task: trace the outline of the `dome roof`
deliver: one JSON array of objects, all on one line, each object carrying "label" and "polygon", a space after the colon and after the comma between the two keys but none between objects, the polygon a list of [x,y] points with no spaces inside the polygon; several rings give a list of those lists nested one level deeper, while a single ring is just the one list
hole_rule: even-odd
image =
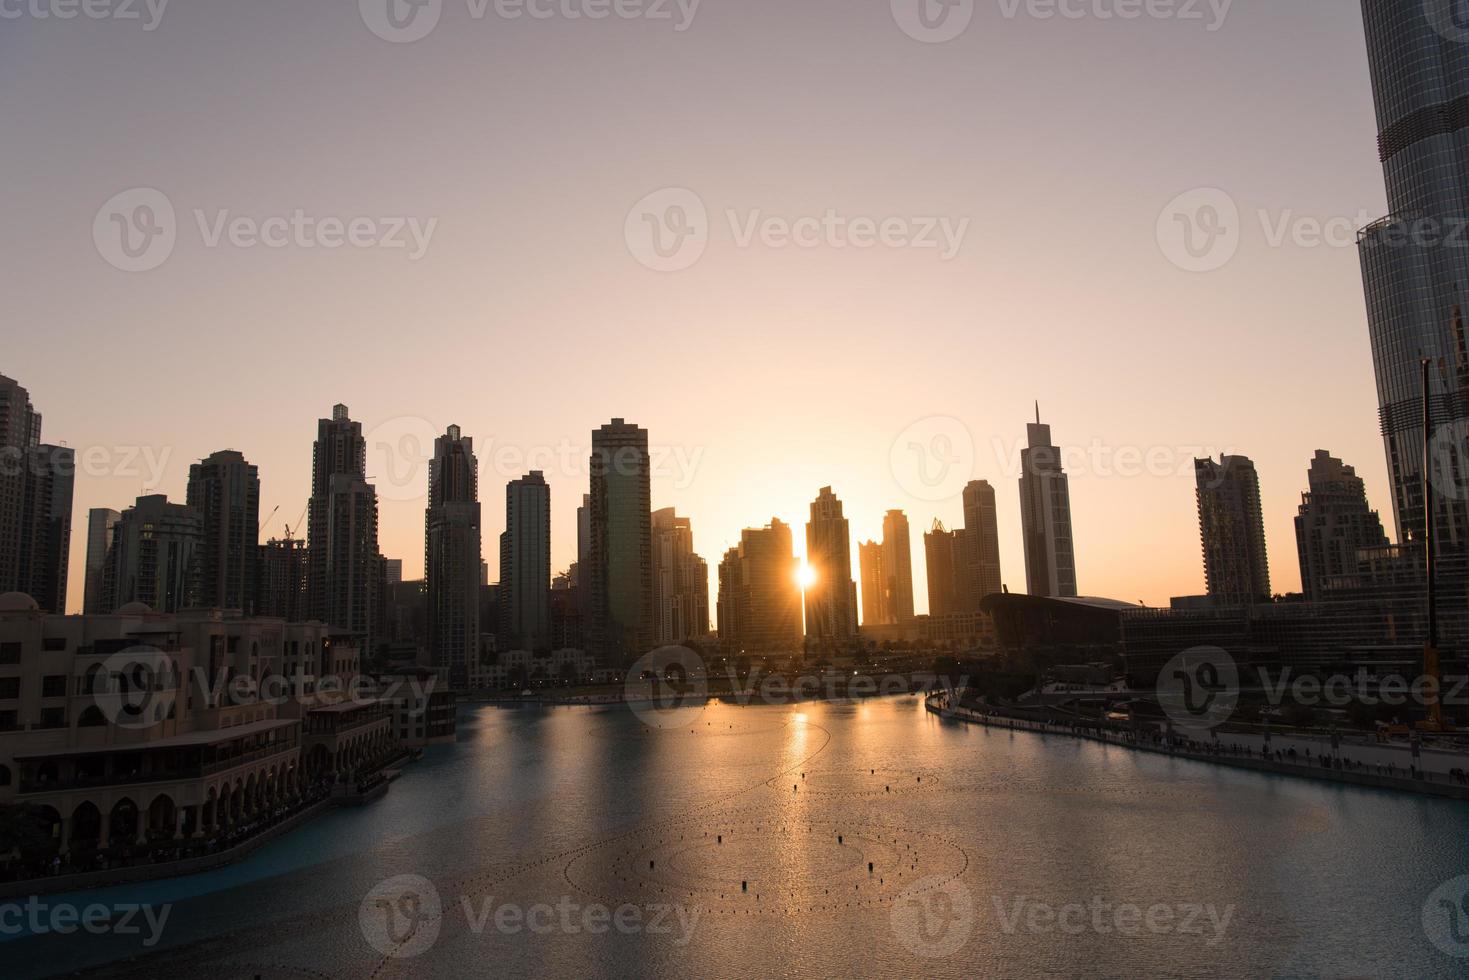
[{"label": "dome roof", "polygon": [[0,595],[0,612],[21,612],[38,611],[39,607],[35,600],[25,593],[17,592],[11,592]]},{"label": "dome roof", "polygon": [[117,609],[116,613],[119,615],[150,615],[154,612],[147,604],[135,601],[126,604]]}]

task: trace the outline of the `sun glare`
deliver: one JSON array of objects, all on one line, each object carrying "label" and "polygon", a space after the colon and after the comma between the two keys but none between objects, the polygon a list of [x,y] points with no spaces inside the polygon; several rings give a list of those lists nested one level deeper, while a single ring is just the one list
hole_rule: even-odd
[{"label": "sun glare", "polygon": [[815,569],[811,566],[803,561],[798,568],[796,575],[797,581],[801,588],[806,589],[814,585],[817,579],[817,574]]}]

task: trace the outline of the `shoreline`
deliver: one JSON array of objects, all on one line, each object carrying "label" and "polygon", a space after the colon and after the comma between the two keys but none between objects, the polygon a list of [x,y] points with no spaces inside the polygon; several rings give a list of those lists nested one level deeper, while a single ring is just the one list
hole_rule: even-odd
[{"label": "shoreline", "polygon": [[1265,774],[1302,778],[1362,788],[1380,789],[1464,801],[1469,800],[1469,786],[1435,780],[1431,772],[1421,779],[1335,769],[1249,757],[1171,749],[1042,722],[983,715],[966,708],[943,707],[936,704],[937,694],[924,699],[926,710],[940,717],[1007,731],[1026,731],[1037,734],[1054,734],[1157,755],[1248,770]]}]

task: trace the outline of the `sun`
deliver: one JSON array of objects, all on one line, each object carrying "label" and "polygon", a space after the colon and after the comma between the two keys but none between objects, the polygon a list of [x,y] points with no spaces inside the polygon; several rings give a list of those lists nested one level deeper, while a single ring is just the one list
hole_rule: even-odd
[{"label": "sun", "polygon": [[803,561],[799,566],[796,573],[796,580],[803,590],[815,585],[817,578],[817,572],[813,567]]}]

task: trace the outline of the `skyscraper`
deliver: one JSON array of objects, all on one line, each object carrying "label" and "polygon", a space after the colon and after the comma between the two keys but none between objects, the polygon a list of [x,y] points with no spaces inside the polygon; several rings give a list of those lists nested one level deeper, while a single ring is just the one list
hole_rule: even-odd
[{"label": "skyscraper", "polygon": [[1303,591],[1308,600],[1319,600],[1328,587],[1352,587],[1360,584],[1359,551],[1384,548],[1389,544],[1378,513],[1370,508],[1362,479],[1356,475],[1354,469],[1325,451],[1317,451],[1309,469],[1308,479],[1309,491],[1303,494],[1295,525]]},{"label": "skyscraper", "polygon": [[118,511],[105,508],[93,508],[89,510],[86,547],[83,613],[91,615],[104,613],[103,604],[103,586],[107,557],[113,538],[114,528],[121,515]]},{"label": "skyscraper", "polygon": [[806,560],[814,574],[814,581],[807,586],[805,597],[806,636],[815,645],[828,647],[842,644],[854,639],[857,633],[856,590],[851,574],[849,525],[843,514],[842,504],[830,487],[823,487],[810,507],[810,518],[806,526]]},{"label": "skyscraper", "polygon": [[542,471],[533,471],[526,476],[508,483],[506,489],[506,529],[500,540],[500,614],[501,649],[547,650],[551,644],[550,613],[551,565],[550,554],[550,492]]},{"label": "skyscraper", "polygon": [[679,644],[705,636],[709,629],[709,579],[707,563],[695,553],[690,519],[676,515],[675,508],[665,508],[651,513],[653,544],[654,643],[661,646]]},{"label": "skyscraper", "polygon": [[1198,509],[1208,595],[1220,603],[1235,605],[1270,601],[1271,592],[1258,477],[1253,461],[1243,456],[1222,456],[1218,464],[1210,459],[1195,459]]},{"label": "skyscraper", "polygon": [[307,589],[308,567],[306,541],[288,536],[283,539],[271,539],[260,547],[260,556],[257,566],[257,588],[256,609],[259,616],[280,618],[293,623],[302,622],[310,618],[307,603]]},{"label": "skyscraper", "polygon": [[1469,214],[1469,143],[1464,139],[1469,99],[1469,54],[1458,4],[1363,0],[1362,6],[1379,132],[1379,154],[1384,170],[1390,213],[1360,233],[1359,247],[1380,409],[1399,542],[1420,542],[1424,533],[1421,359],[1431,359],[1430,404],[1433,426],[1446,436],[1434,441],[1436,529],[1443,550],[1469,548],[1469,461],[1463,452],[1469,423],[1469,344],[1465,330],[1465,291],[1469,284],[1469,253],[1457,235]]},{"label": "skyscraper", "polygon": [[960,611],[960,577],[961,556],[963,552],[962,536],[946,529],[940,520],[935,519],[930,531],[925,533],[924,542],[930,616],[936,618],[946,616]]},{"label": "skyscraper", "polygon": [[793,652],[800,650],[802,640],[801,599],[791,528],[776,518],[763,528],[742,530],[740,546],[729,549],[719,567],[718,624],[720,640],[729,650]]},{"label": "skyscraper", "polygon": [[350,419],[346,405],[337,404],[330,419],[320,419],[313,454],[312,494],[308,508],[308,595],[312,616],[330,625],[361,636],[365,656],[375,649],[375,630],[380,611],[380,592],[385,574],[378,547],[377,501],[375,489],[365,480],[366,447],[360,424]]},{"label": "skyscraper", "polygon": [[471,438],[463,436],[458,426],[450,425],[443,436],[435,438],[433,457],[429,465],[429,489],[425,520],[426,632],[431,666],[453,686],[462,688],[471,685],[478,658],[480,627],[480,583],[482,556],[481,509],[477,492],[478,467]]},{"label": "skyscraper", "polygon": [[140,602],[160,613],[172,613],[198,605],[202,551],[203,523],[197,512],[185,505],[171,503],[161,494],[138,497],[133,507],[125,509],[115,525],[104,574],[102,608],[108,614],[129,603]]},{"label": "skyscraper", "polygon": [[965,526],[963,559],[966,571],[962,599],[965,612],[979,612],[984,597],[1002,591],[996,500],[994,488],[986,480],[971,481],[965,488],[962,495]]},{"label": "skyscraper", "polygon": [[235,609],[253,615],[259,552],[259,482],[257,468],[249,464],[240,452],[225,450],[213,454],[190,468],[186,502],[201,518],[203,534],[200,558],[200,590],[198,601],[201,606],[223,609]]},{"label": "skyscraper", "polygon": [[75,465],[73,449],[40,443],[41,415],[33,410],[27,390],[11,379],[0,375],[0,592],[18,591],[29,594],[41,608],[61,614],[65,609]]},{"label": "skyscraper", "polygon": [[650,472],[647,431],[616,417],[593,432],[590,462],[589,525],[590,537],[587,575],[591,616],[590,651],[609,667],[627,666],[651,649],[653,640]]},{"label": "skyscraper", "polygon": [[1053,597],[1075,597],[1077,592],[1068,479],[1063,469],[1059,448],[1052,444],[1050,426],[1041,423],[1037,406],[1036,422],[1027,424],[1028,447],[1021,452],[1020,502],[1028,591],[1031,595]]},{"label": "skyscraper", "polygon": [[889,580],[884,567],[884,550],[881,542],[868,541],[858,545],[861,595],[862,626],[885,625],[893,622],[888,595]]},{"label": "skyscraper", "polygon": [[900,510],[888,510],[883,521],[882,555],[882,573],[888,598],[886,614],[888,623],[906,623],[914,618],[914,604],[910,528],[906,515]]}]

